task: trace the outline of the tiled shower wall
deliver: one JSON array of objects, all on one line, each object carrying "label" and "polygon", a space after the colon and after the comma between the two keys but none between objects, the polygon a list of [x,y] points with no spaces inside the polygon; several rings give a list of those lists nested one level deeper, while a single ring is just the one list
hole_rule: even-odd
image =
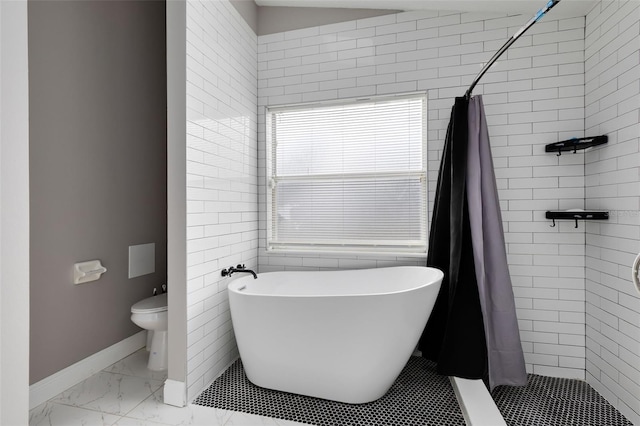
[{"label": "tiled shower wall", "polygon": [[[554,20],[551,13],[515,43],[482,80],[474,92],[484,97],[502,208],[508,255],[516,299],[520,329],[528,370],[540,374],[584,378],[585,374],[585,225],[563,222],[554,227],[543,216],[547,209],[584,208],[584,153],[557,155],[544,153],[544,144],[584,135],[584,17]],[[265,140],[264,107],[268,106],[406,92],[425,91],[428,97],[428,116],[429,196],[433,200],[440,158],[451,108],[455,96],[462,96],[482,65],[530,17],[516,16],[508,17],[464,13],[408,12],[262,36],[258,37],[258,128],[260,192],[259,270],[362,268],[425,263],[425,259],[347,255],[276,255],[266,251],[265,172]]]},{"label": "tiled shower wall", "polygon": [[249,268],[257,268],[257,249],[258,245],[256,108],[257,96],[257,36],[228,1],[189,1],[187,5],[187,257],[187,370],[188,400],[192,399],[220,373],[238,354],[232,330],[226,287],[229,279],[220,277],[220,270],[243,262]]},{"label": "tiled shower wall", "polygon": [[586,95],[585,99],[586,135],[608,134],[609,144],[586,155],[586,207],[611,211],[608,222],[587,224],[586,240],[586,340],[587,380],[634,424],[640,424],[640,299],[631,282],[631,265],[640,248],[640,4],[636,1],[600,2],[586,17],[585,60]]}]

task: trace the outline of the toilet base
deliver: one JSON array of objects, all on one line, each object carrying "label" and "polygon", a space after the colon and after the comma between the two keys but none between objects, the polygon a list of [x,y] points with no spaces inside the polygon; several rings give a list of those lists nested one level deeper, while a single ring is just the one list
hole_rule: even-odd
[{"label": "toilet base", "polygon": [[151,330],[147,330],[147,336],[145,349],[148,353],[151,349],[151,346],[153,335],[154,332]]},{"label": "toilet base", "polygon": [[150,349],[149,352],[149,358],[147,366],[148,369],[154,371],[161,371],[167,369],[167,331],[154,331],[152,336]]}]

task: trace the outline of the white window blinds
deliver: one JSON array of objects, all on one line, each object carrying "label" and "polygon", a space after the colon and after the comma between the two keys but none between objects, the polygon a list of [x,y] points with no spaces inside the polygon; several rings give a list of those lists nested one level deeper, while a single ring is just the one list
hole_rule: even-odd
[{"label": "white window blinds", "polygon": [[268,108],[266,117],[267,145],[267,249],[332,251],[347,250],[425,254],[427,242],[426,122],[426,97],[422,94],[306,106]]}]

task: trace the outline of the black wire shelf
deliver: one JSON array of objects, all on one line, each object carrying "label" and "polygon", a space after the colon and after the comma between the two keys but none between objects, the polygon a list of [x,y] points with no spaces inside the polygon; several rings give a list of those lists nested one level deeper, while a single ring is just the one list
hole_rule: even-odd
[{"label": "black wire shelf", "polygon": [[563,151],[564,152],[573,151],[574,154],[579,150],[583,150],[592,147],[608,143],[608,135],[601,135],[601,136],[578,138],[574,138],[545,145],[545,152],[557,152],[559,157]]},{"label": "black wire shelf", "polygon": [[545,215],[546,219],[550,219],[554,221],[553,222],[552,227],[556,227],[555,220],[575,220],[575,228],[577,228],[579,220],[609,220],[609,211],[589,210],[564,210],[562,211],[547,211]]}]

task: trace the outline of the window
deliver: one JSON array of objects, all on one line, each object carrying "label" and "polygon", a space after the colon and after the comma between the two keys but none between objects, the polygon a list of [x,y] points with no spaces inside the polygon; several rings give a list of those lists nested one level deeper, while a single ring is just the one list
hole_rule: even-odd
[{"label": "window", "polygon": [[348,251],[408,254],[425,254],[427,245],[426,113],[426,95],[420,94],[295,106],[268,108],[266,116],[267,150],[267,250],[310,251]]}]

